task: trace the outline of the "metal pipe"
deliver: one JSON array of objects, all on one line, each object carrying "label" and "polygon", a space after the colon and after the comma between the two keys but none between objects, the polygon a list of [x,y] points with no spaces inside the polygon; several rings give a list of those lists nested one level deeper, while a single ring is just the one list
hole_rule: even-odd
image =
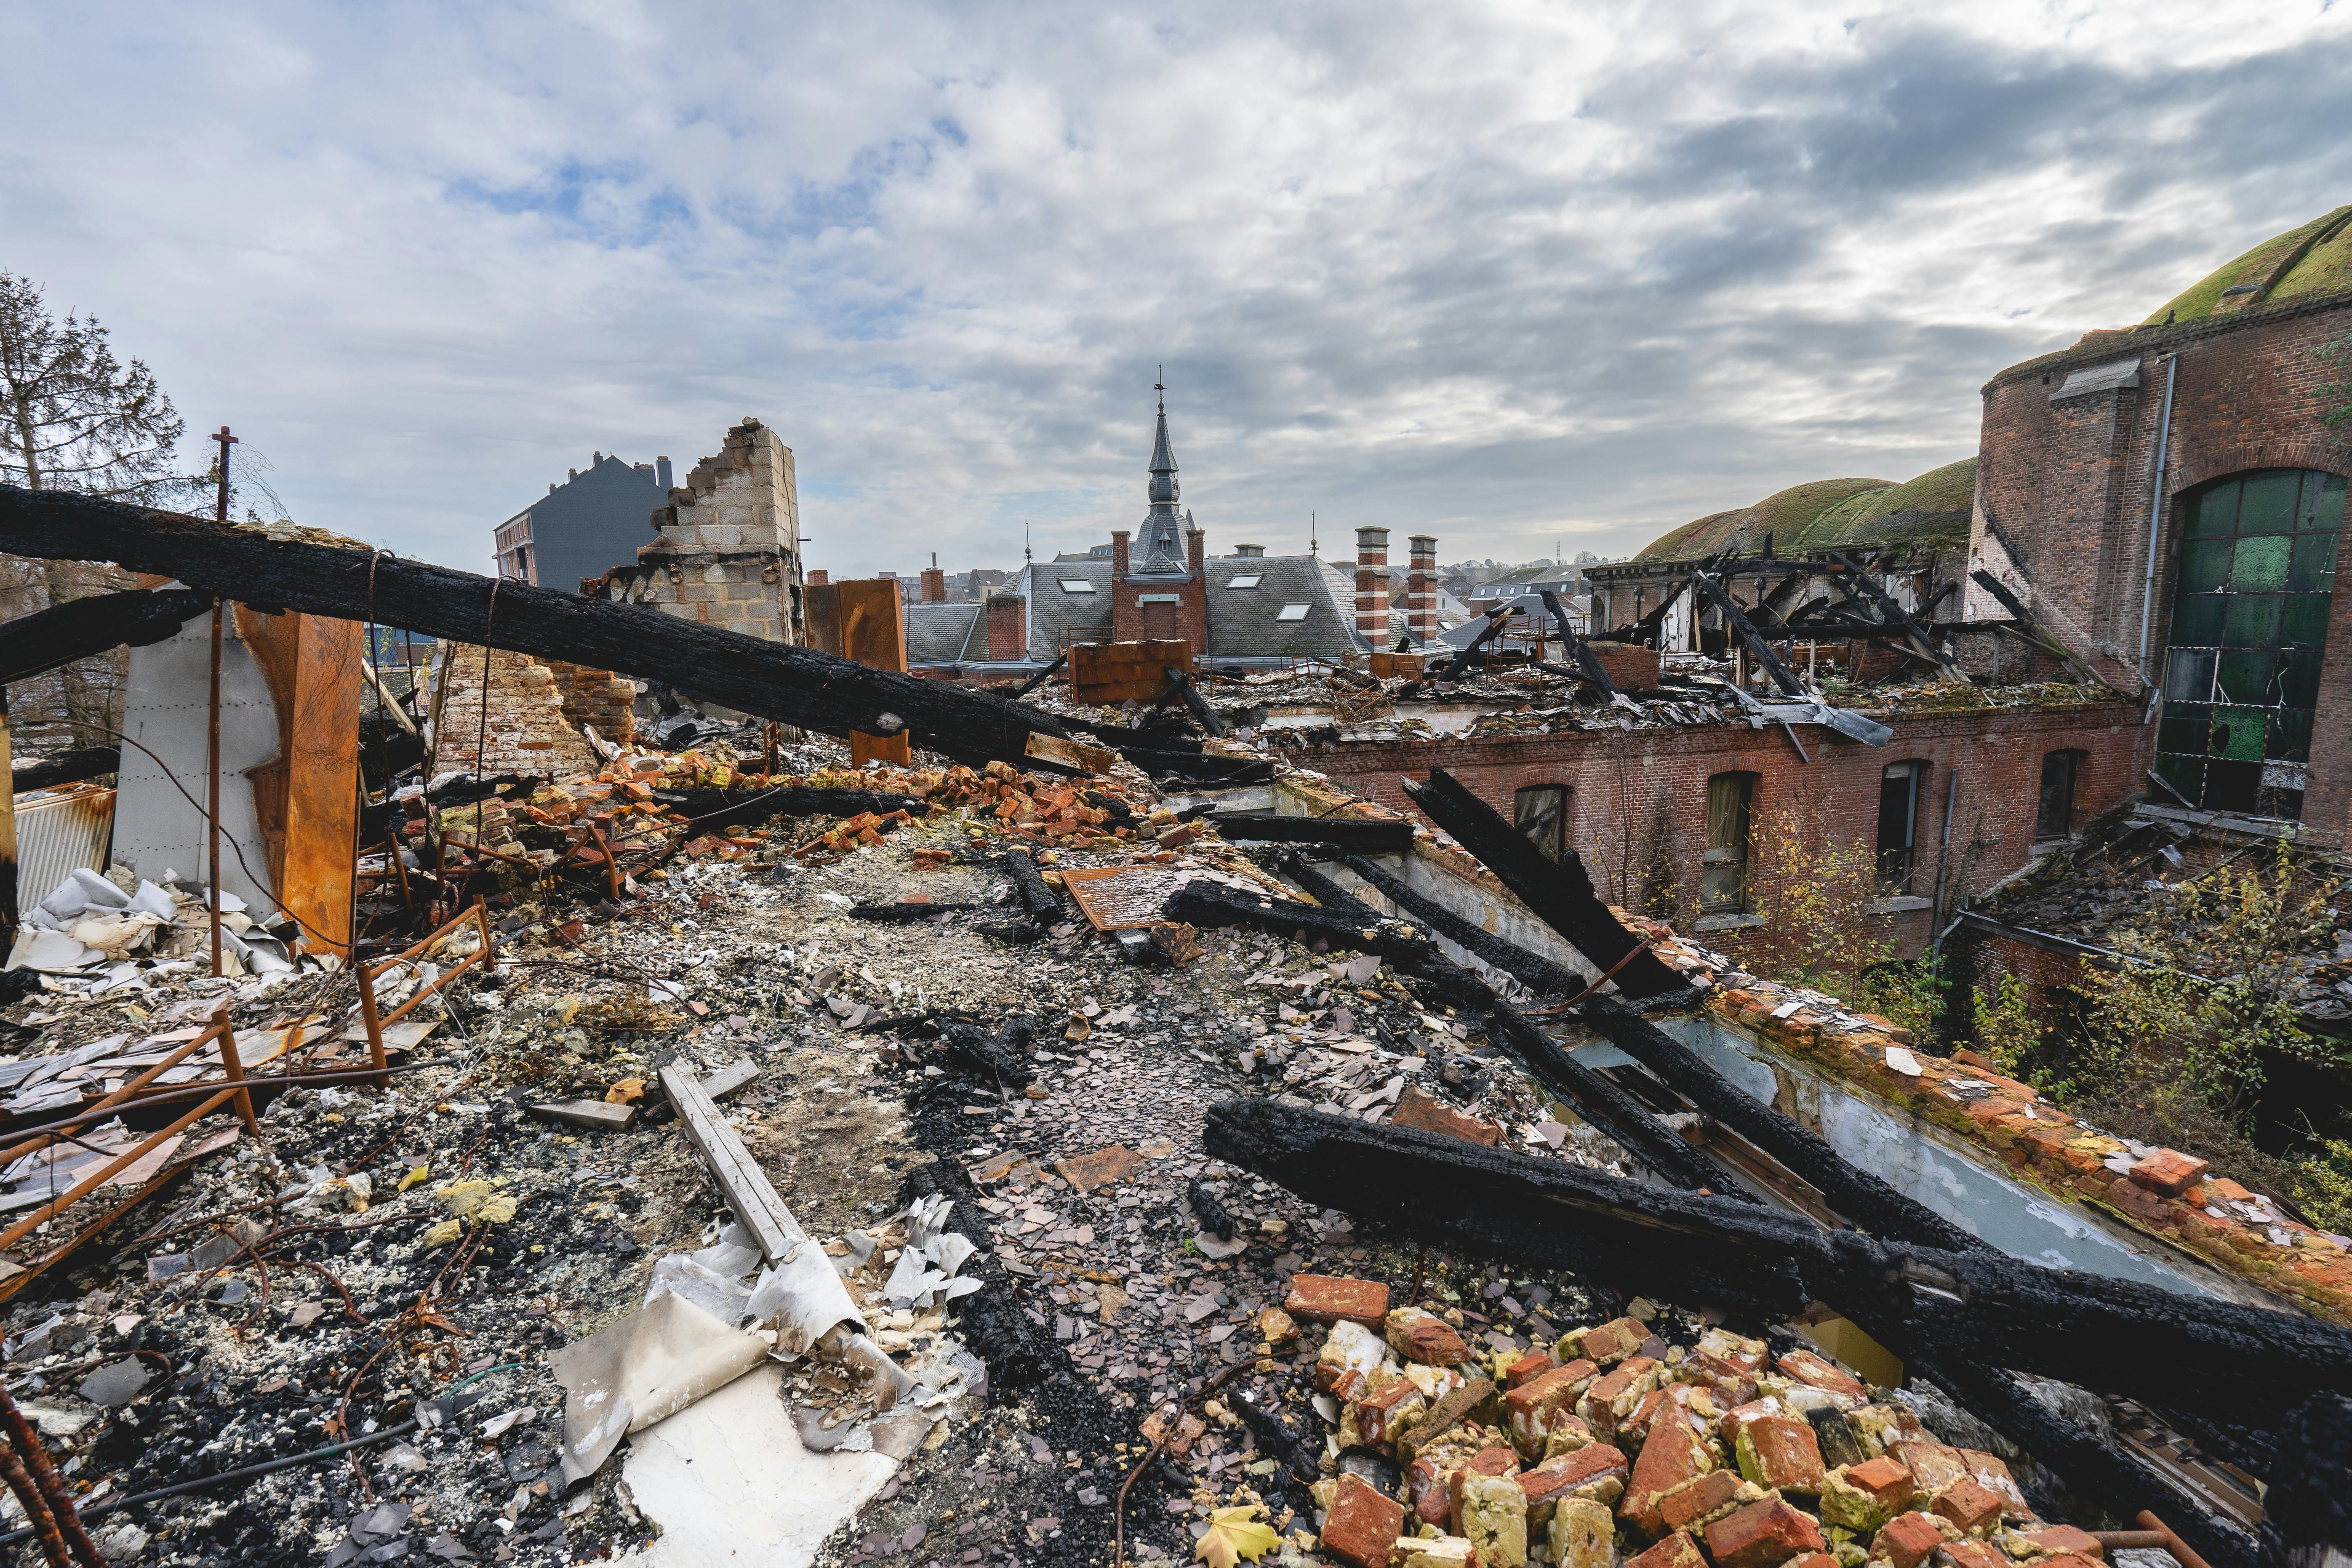
[{"label": "metal pipe", "polygon": [[2167,355],[2168,373],[2160,418],[2148,529],[2149,535],[2144,587],[2137,668],[2144,686],[2153,686],[2147,670],[2152,624],[2152,603],[2159,544],[2163,534],[2163,510],[2169,429],[2179,360],[2178,353]]},{"label": "metal pipe", "polygon": [[1948,858],[1950,837],[1958,779],[1958,771],[1956,767],[1948,770],[1948,780],[1947,809],[1941,833],[1936,886],[1933,899],[1934,919],[1941,920],[1943,907],[1943,897]]},{"label": "metal pipe", "polygon": [[[210,973],[216,978],[223,973],[220,891],[220,726],[224,605],[215,597],[211,618],[207,769],[207,819],[209,841],[209,884]],[[236,440],[225,424],[213,438],[220,446],[216,474],[215,521],[226,522],[228,506],[230,447]]]}]

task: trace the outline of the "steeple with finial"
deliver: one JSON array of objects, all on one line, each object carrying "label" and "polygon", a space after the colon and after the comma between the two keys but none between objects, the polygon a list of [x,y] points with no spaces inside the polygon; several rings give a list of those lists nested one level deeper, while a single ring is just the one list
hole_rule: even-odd
[{"label": "steeple with finial", "polygon": [[1180,490],[1165,408],[1164,365],[1154,387],[1158,401],[1154,447],[1150,462],[1148,492],[1150,510],[1141,532],[1141,563],[1129,575],[1189,575],[1181,520],[1176,510]]}]

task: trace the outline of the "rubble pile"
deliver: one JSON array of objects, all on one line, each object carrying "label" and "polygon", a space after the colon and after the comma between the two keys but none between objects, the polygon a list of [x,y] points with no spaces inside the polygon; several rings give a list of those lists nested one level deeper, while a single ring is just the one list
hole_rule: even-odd
[{"label": "rubble pile", "polygon": [[2086,1531],[2040,1521],[2002,1458],[1938,1441],[1902,1394],[1869,1388],[1847,1368],[1803,1345],[1773,1355],[1765,1342],[1640,1300],[1611,1321],[1527,1337],[1479,1331],[1462,1306],[1391,1305],[1391,1287],[1373,1280],[1299,1274],[1269,1324],[1268,1341],[1311,1324],[1296,1363],[1311,1364],[1316,1405],[1329,1433],[1315,1495],[1322,1552],[1354,1568],[1778,1568],[1786,1563],[1840,1568],[2006,1568],[2014,1563],[2072,1568],[2102,1553]]}]

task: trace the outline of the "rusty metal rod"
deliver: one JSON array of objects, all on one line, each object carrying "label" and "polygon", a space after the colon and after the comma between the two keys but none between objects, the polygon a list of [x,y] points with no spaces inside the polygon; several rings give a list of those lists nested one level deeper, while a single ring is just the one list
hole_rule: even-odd
[{"label": "rusty metal rod", "polygon": [[11,1447],[0,1442],[0,1478],[16,1496],[29,1523],[25,1532],[37,1536],[49,1568],[71,1568],[72,1559],[57,1522],[27,1469]]},{"label": "rusty metal rod", "polygon": [[28,1468],[68,1548],[85,1568],[109,1568],[85,1530],[71,1499],[47,1450],[4,1384],[0,1384],[0,1428],[5,1428],[8,1442]]}]

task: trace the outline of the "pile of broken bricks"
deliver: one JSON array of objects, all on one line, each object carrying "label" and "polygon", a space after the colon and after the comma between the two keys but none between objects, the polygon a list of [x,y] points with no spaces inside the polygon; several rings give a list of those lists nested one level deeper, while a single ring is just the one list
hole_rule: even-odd
[{"label": "pile of broken bricks", "polygon": [[1459,1333],[1459,1313],[1389,1306],[1389,1287],[1362,1279],[1298,1275],[1271,1331],[1321,1324],[1326,1333],[1314,1364],[1318,1406],[1334,1428],[1313,1494],[1322,1516],[1318,1544],[1328,1557],[1358,1568],[2086,1568],[2102,1548],[2087,1531],[2038,1521],[2001,1458],[1936,1440],[1907,1405],[1880,1399],[1849,1371],[1809,1349],[1770,1357],[1765,1342],[1702,1324],[1684,1342],[1667,1343],[1670,1313],[1622,1318],[1563,1333],[1549,1349],[1484,1350]]}]

